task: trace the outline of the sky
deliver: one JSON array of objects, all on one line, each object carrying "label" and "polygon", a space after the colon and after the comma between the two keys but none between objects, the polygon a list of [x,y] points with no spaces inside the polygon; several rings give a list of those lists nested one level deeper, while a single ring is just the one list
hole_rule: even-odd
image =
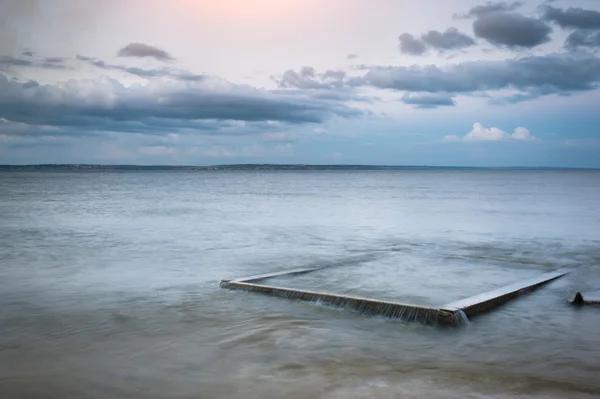
[{"label": "sky", "polygon": [[0,164],[68,163],[162,165],[204,165],[250,163],[419,165],[448,166],[600,167],[600,0],[543,1],[337,0],[0,0]]}]

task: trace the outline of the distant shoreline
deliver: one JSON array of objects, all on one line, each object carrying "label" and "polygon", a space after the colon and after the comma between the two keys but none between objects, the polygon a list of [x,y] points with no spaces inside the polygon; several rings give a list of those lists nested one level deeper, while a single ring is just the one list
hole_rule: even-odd
[{"label": "distant shoreline", "polygon": [[203,166],[147,165],[112,165],[90,164],[32,164],[30,165],[0,165],[0,171],[112,171],[216,171],[220,170],[249,171],[265,170],[270,171],[302,171],[317,170],[334,171],[338,170],[347,171],[353,170],[364,171],[383,171],[388,170],[392,171],[415,170],[528,170],[532,171],[539,170],[582,170],[598,171],[600,168],[566,167],[490,167],[448,166],[404,165],[361,165],[341,164],[323,165],[301,164],[238,164]]}]

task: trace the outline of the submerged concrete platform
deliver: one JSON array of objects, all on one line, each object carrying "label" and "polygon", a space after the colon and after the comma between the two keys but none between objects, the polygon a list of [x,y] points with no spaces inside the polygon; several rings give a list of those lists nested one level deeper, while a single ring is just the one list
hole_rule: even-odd
[{"label": "submerged concrete platform", "polygon": [[261,293],[289,299],[318,302],[338,307],[349,308],[368,314],[419,322],[426,324],[436,324],[453,326],[467,323],[469,318],[490,311],[523,293],[531,291],[569,273],[569,269],[561,269],[484,293],[450,303],[440,307],[432,307],[351,296],[281,287],[262,284],[257,284],[258,281],[280,276],[308,273],[326,268],[326,267],[295,269],[227,280],[222,280],[220,284],[221,288]]},{"label": "submerged concrete platform", "polygon": [[560,269],[555,271],[533,278],[514,283],[506,286],[444,305],[441,309],[454,310],[459,309],[463,311],[467,317],[471,318],[479,314],[487,312],[524,293],[529,292],[549,282],[568,274],[570,270],[564,269]]},{"label": "submerged concrete platform", "polygon": [[231,280],[221,280],[224,281],[245,282],[249,282],[263,280],[280,276],[289,275],[294,275],[307,273],[323,269],[328,266],[323,267],[307,268],[300,268],[277,272],[268,273],[238,278]]},{"label": "submerged concrete platform", "polygon": [[339,295],[335,294],[302,290],[243,282],[232,280],[227,281],[223,280],[220,285],[223,288],[268,294],[289,299],[293,299],[314,302],[318,302],[344,308],[350,308],[368,314],[401,319],[409,321],[417,321],[426,324],[432,324],[455,325],[460,323],[460,316],[456,315],[457,311],[448,311],[435,308],[393,302],[367,298]]}]

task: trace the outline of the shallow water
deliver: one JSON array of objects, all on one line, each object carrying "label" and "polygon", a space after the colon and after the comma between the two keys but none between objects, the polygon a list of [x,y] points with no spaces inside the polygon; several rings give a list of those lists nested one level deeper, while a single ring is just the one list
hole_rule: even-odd
[{"label": "shallow water", "polygon": [[[195,172],[0,172],[0,397],[5,398],[113,398],[308,398],[379,398],[600,397],[600,308],[573,309],[565,303],[576,293],[600,289],[600,173],[591,171]],[[574,272],[461,328],[447,329],[364,316],[352,311],[217,288],[220,279],[323,264],[335,267],[285,280],[286,287],[311,288],[417,303],[439,305],[561,267],[572,267]]]}]

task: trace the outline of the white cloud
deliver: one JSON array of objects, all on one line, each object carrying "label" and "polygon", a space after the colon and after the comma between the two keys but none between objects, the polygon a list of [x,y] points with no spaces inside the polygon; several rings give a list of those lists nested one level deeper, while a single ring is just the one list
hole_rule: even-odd
[{"label": "white cloud", "polygon": [[536,140],[535,136],[531,135],[530,131],[527,129],[523,127],[517,127],[511,135],[513,139],[518,140]]},{"label": "white cloud", "polygon": [[456,135],[447,135],[443,137],[443,141],[447,142],[470,141],[531,141],[536,139],[536,137],[532,135],[528,129],[523,127],[517,127],[511,134],[496,127],[485,128],[481,123],[475,123],[471,131],[464,136],[462,138]]}]

